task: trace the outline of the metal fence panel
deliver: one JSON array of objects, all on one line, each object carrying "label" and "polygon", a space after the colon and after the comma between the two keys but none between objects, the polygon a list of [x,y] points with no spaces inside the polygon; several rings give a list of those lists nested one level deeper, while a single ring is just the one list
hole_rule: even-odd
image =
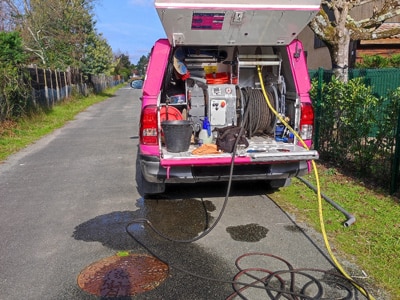
[{"label": "metal fence panel", "polygon": [[[376,140],[380,142],[382,146],[378,146],[372,162],[368,166],[368,170],[360,171],[360,176],[368,176],[367,179],[372,180],[388,190],[392,194],[399,191],[400,185],[399,178],[400,148],[395,146],[400,143],[400,113],[396,107],[392,109],[390,119],[391,121],[389,130],[385,133],[378,130],[384,122],[388,122],[388,109],[393,107],[393,101],[390,97],[391,92],[400,87],[400,69],[396,68],[390,68],[386,69],[349,69],[349,79],[362,77],[365,85],[371,87],[373,95],[380,99],[379,106],[375,112],[377,119],[375,127],[368,136],[364,139],[365,149],[367,151],[368,146]],[[321,127],[322,122],[327,118],[328,112],[324,112],[324,94],[321,92],[323,83],[327,84],[332,80],[333,70],[319,70],[309,70],[310,78],[317,81],[317,93],[313,93],[315,98],[314,103],[316,114],[314,147],[323,153],[330,138],[323,136],[326,132]],[[335,149],[328,149],[327,153],[328,162],[330,154],[342,156],[343,162],[347,160],[356,169],[361,166],[356,166],[357,160],[354,153],[335,153]]]}]

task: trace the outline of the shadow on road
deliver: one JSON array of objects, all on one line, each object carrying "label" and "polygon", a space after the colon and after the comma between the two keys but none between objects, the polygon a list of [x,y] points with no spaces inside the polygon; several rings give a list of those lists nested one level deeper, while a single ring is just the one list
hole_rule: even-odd
[{"label": "shadow on road", "polygon": [[[127,251],[141,253],[146,253],[148,249],[162,260],[168,263],[170,268],[170,274],[169,279],[154,290],[143,294],[144,299],[164,299],[159,295],[168,295],[168,299],[225,299],[232,291],[230,284],[223,284],[198,278],[177,270],[178,267],[203,276],[225,280],[231,280],[235,273],[232,262],[227,262],[208,251],[195,243],[178,243],[168,241],[151,231],[149,227],[140,222],[129,225],[129,231],[137,240],[136,242],[126,231],[126,226],[136,219],[147,218],[164,234],[174,239],[190,239],[205,229],[210,218],[209,211],[215,209],[210,203],[204,203],[199,200],[190,199],[179,201],[159,201],[138,199],[137,203],[138,211],[117,211],[95,217],[77,226],[72,236],[77,240],[89,242],[99,242],[106,247],[118,251]],[[192,214],[186,215],[186,211],[192,211]],[[141,299],[139,294],[135,299]]]}]

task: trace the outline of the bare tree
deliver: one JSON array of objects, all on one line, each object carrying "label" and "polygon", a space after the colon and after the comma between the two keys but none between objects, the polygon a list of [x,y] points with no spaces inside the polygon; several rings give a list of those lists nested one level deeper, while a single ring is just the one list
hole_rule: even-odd
[{"label": "bare tree", "polygon": [[79,67],[79,65],[84,56],[84,50],[85,44],[88,34],[94,30],[94,23],[91,13],[93,0],[0,0],[2,5],[7,9],[16,30],[20,32],[24,42],[24,49],[31,54],[31,61],[37,63],[43,67],[62,68],[69,66]]},{"label": "bare tree", "polygon": [[[328,47],[331,57],[333,68],[337,77],[346,82],[348,78],[348,73],[349,47],[351,41],[387,38],[400,33],[400,27],[395,29],[376,31],[385,21],[392,18],[400,15],[400,0],[323,0],[319,14],[310,22],[310,27],[319,38],[325,42]],[[369,13],[371,17],[358,20],[350,16],[350,12],[357,7],[362,9],[365,7],[364,11]],[[372,4],[374,9],[370,9]]]},{"label": "bare tree", "polygon": [[11,12],[10,8],[5,1],[6,0],[0,0],[0,31],[9,31],[13,30],[14,26],[13,21],[11,16]]}]

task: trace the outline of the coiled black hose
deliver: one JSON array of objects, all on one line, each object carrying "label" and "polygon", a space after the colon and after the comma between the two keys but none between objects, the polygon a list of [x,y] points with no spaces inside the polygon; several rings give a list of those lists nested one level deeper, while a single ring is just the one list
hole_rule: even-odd
[{"label": "coiled black hose", "polygon": [[[245,295],[246,290],[256,286],[265,290],[267,297],[264,299],[286,299],[295,300],[316,299],[323,300],[332,299],[345,300],[358,299],[356,289],[352,286],[352,282],[337,272],[333,272],[311,268],[306,268],[296,269],[287,261],[281,257],[266,253],[254,252],[256,253],[247,253],[240,256],[236,259],[235,264],[239,272],[235,275],[233,287],[234,291],[226,300],[232,300],[238,297],[242,299],[248,299]],[[284,264],[288,269],[275,271],[267,269],[261,266],[251,267],[246,260],[253,261],[263,261],[269,258]],[[247,277],[254,281],[247,284],[240,283]],[[242,268],[241,264],[247,266]]]},{"label": "coiled black hose", "polygon": [[[244,123],[244,127],[246,131],[249,138],[257,134],[272,134],[274,131],[275,120],[275,116],[266,103],[263,94],[261,90],[252,88],[250,87],[242,88],[244,107],[244,114],[248,116]],[[276,98],[269,92],[268,92],[271,99]]]}]

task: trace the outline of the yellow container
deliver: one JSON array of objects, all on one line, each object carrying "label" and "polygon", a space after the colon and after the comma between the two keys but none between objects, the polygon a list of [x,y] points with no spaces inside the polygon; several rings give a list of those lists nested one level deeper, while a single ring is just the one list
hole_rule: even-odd
[{"label": "yellow container", "polygon": [[207,66],[204,66],[203,68],[205,72],[206,76],[208,74],[216,73],[217,71],[217,66],[215,65],[211,65]]}]

